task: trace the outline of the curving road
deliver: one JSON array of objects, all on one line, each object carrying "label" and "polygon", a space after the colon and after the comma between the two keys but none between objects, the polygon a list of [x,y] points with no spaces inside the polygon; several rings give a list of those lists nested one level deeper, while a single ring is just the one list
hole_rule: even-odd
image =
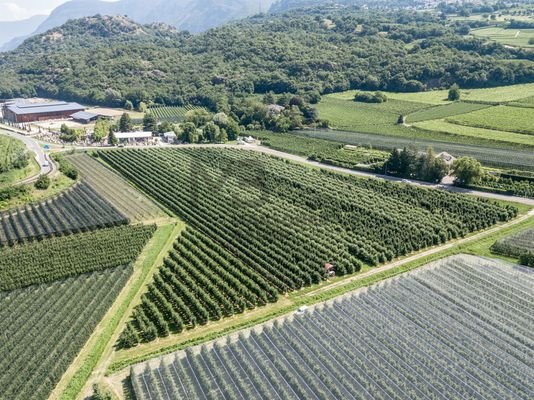
[{"label": "curving road", "polygon": [[40,172],[36,175],[23,180],[18,182],[18,184],[24,184],[31,183],[37,180],[40,175],[48,175],[52,174],[55,170],[55,166],[49,156],[45,153],[43,149],[36,140],[28,136],[22,134],[12,128],[7,129],[4,127],[0,127],[0,134],[12,137],[21,141],[25,144],[29,151],[35,155],[35,159],[40,167]]}]

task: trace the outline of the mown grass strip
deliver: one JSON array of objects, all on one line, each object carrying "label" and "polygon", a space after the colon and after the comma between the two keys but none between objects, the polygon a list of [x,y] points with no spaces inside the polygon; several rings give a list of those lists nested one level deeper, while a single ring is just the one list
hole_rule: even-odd
[{"label": "mown grass strip", "polygon": [[84,358],[79,361],[79,367],[71,378],[59,397],[61,400],[72,400],[76,399],[88,380],[97,364],[101,358],[113,335],[129,308],[130,304],[143,285],[153,266],[169,241],[172,243],[174,233],[182,229],[182,227],[175,224],[168,224],[158,228],[149,244],[139,259],[136,269],[140,269],[140,274],[135,279],[129,287],[127,294],[120,303],[118,308],[113,307],[103,320],[100,325],[104,327],[101,333],[94,339],[94,343]]}]

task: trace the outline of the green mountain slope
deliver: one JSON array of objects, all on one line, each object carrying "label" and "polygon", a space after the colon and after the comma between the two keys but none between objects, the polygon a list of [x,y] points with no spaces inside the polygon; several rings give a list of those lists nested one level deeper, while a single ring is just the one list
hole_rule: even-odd
[{"label": "green mountain slope", "polygon": [[310,12],[298,11],[286,14],[259,16],[217,28],[196,36],[181,33],[165,25],[140,25],[124,17],[93,17],[74,20],[27,41],[15,51],[0,55],[0,97],[31,96],[37,95],[97,104],[122,105],[125,100],[181,104],[185,102],[200,104],[215,109],[222,96],[256,93],[275,92],[327,93],[350,89],[416,91],[434,87],[446,87],[455,81],[463,87],[477,87],[534,81],[534,64],[519,59],[533,56],[495,44],[486,44],[476,39],[463,37],[455,25],[450,26],[429,14],[404,11],[392,12],[316,9]]}]

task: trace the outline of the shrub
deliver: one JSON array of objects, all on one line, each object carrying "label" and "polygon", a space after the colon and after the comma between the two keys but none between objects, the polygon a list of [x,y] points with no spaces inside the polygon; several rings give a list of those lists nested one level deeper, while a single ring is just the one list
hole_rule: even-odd
[{"label": "shrub", "polygon": [[519,258],[519,262],[522,266],[523,265],[530,267],[534,267],[534,253],[530,252],[522,254]]},{"label": "shrub", "polygon": [[36,189],[41,190],[45,190],[49,188],[51,181],[49,177],[45,175],[40,175],[34,185]]},{"label": "shrub", "polygon": [[382,92],[369,93],[363,92],[359,92],[361,93],[357,93],[354,100],[357,102],[372,103],[382,103],[387,101],[387,96]]}]

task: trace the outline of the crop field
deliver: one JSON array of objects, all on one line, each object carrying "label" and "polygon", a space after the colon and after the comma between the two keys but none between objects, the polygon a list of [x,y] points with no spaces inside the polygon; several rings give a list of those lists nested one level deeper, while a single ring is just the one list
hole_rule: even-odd
[{"label": "crop field", "polygon": [[132,267],[124,266],[74,277],[68,279],[12,291],[0,291],[0,399],[13,400],[45,400],[70,364],[76,356],[131,275]]},{"label": "crop field", "polygon": [[517,234],[509,236],[499,240],[492,246],[491,250],[496,253],[512,257],[518,257],[522,254],[528,252],[534,252],[534,229],[528,229]]},{"label": "crop field", "polygon": [[526,399],[534,395],[534,374],[532,368],[534,333],[530,328],[534,322],[531,310],[534,305],[534,271],[524,267],[467,255],[460,255],[441,260],[415,271],[294,315],[200,346],[134,366],[131,370],[132,383],[137,399],[301,399],[493,399],[497,398]]},{"label": "crop field", "polygon": [[140,226],[125,226],[105,229],[63,237],[58,237],[11,247],[0,248],[0,290],[10,290],[36,284],[49,282],[78,274],[129,264],[135,260],[155,230],[154,226]]},{"label": "crop field", "polygon": [[407,123],[410,124],[417,122],[440,119],[479,110],[490,107],[489,105],[485,104],[473,103],[455,102],[443,105],[435,106],[411,113],[407,117]]},{"label": "crop field", "polygon": [[[318,107],[321,117],[328,121],[331,127],[337,130],[377,134],[394,137],[402,137],[415,140],[431,140],[443,142],[469,144],[492,147],[507,145],[510,149],[534,145],[529,139],[506,134],[506,132],[531,133],[532,129],[530,121],[533,117],[534,108],[529,107],[526,101],[534,92],[534,85],[515,85],[516,92],[511,94],[509,88],[500,88],[469,90],[462,90],[462,99],[469,101],[455,102],[442,101],[442,97],[447,95],[447,91],[433,91],[417,93],[386,93],[389,99],[386,103],[372,104],[354,102],[353,97],[356,92],[352,91],[324,96]],[[491,105],[499,104],[499,99],[506,99],[519,107],[500,106],[491,108]],[[397,124],[400,115],[406,116],[406,125]],[[464,125],[474,129],[459,129],[455,124]],[[475,129],[489,128],[496,131],[488,132]],[[433,124],[440,124],[435,130]],[[449,121],[451,125],[444,125]]]},{"label": "crop field", "polygon": [[[333,263],[337,276],[352,273],[365,265],[373,266],[422,248],[428,247],[508,219],[517,213],[515,209],[455,194],[312,170],[304,166],[289,163],[260,153],[233,149],[185,148],[106,151],[98,153],[104,160],[186,222],[189,226],[206,237],[198,243],[208,243],[215,253],[224,254],[228,252],[251,277],[258,275],[267,283],[269,292],[286,293],[327,279],[326,263]],[[196,258],[205,258],[206,254],[192,255],[195,246],[187,245],[183,238],[166,264],[166,278],[178,277],[177,285],[187,281],[188,290],[197,293],[204,289],[209,296],[195,298],[208,313],[208,320],[241,311],[243,303],[224,289],[221,276],[210,275],[211,270],[202,271]],[[147,308],[145,312],[152,313],[152,320],[162,319],[170,322],[169,311]],[[186,326],[191,323],[191,318],[181,311],[182,305],[176,301],[173,307]],[[165,335],[172,330],[172,321],[168,329],[162,324],[158,334]],[[140,335],[147,341],[154,338],[154,329],[147,335]],[[137,330],[144,331],[143,324],[136,323]],[[223,296],[219,295],[207,282],[212,283]],[[197,322],[205,321],[205,317],[196,316]],[[182,289],[175,289],[179,293],[187,293]]]},{"label": "crop field", "polygon": [[506,45],[516,47],[534,47],[534,45],[528,43],[530,39],[534,38],[534,29],[507,29],[499,27],[490,27],[486,28],[475,29],[471,31],[471,34],[477,37],[485,38]]},{"label": "crop field", "polygon": [[428,104],[418,103],[393,99],[381,104],[371,104],[351,101],[353,99],[341,99],[332,95],[324,96],[318,107],[321,118],[328,120],[332,126],[338,129],[360,132],[377,133],[386,133],[389,135],[398,135],[402,136],[410,134],[410,129],[397,124],[398,119],[401,114],[406,115],[430,107]]},{"label": "crop field", "polygon": [[0,247],[20,242],[48,237],[65,235],[80,232],[129,223],[127,218],[93,190],[91,186],[81,182],[71,189],[50,200],[35,204],[27,204],[23,207],[0,213]]},{"label": "crop field", "polygon": [[[394,148],[412,147],[423,151],[429,147],[431,147],[438,152],[446,151],[455,156],[470,156],[475,158],[485,165],[497,167],[534,171],[534,157],[532,157],[532,151],[524,150],[509,149],[503,146],[494,148],[492,147],[464,144],[419,138],[420,137],[403,137],[354,132],[329,130],[299,131],[298,134],[308,137],[330,140],[347,144],[370,146],[374,148],[389,151]],[[528,135],[522,135],[528,137]]]},{"label": "crop field", "polygon": [[130,220],[139,222],[156,219],[165,215],[162,210],[146,197],[130,185],[122,178],[93,158],[85,154],[77,153],[68,157],[68,160],[72,162],[81,174],[82,178],[104,198],[109,202]]},{"label": "crop field", "polygon": [[188,105],[183,107],[175,106],[152,106],[149,110],[155,117],[159,122],[167,122],[176,123],[183,122],[185,119],[186,112],[201,108]]},{"label": "crop field", "polygon": [[[501,106],[497,106],[447,118],[447,121],[457,124],[489,129],[534,135],[534,108]],[[533,146],[534,144],[534,138],[531,138]]]},{"label": "crop field", "polygon": [[[530,147],[534,152],[534,138],[530,135],[519,133],[509,132],[466,125],[453,123],[443,119],[415,122],[414,126],[418,128],[434,132],[441,132],[451,135],[451,142],[455,135],[490,140],[496,143],[508,144],[512,143],[522,147]],[[465,118],[461,114],[458,118]]]},{"label": "crop field", "polygon": [[330,141],[305,137],[292,134],[270,133],[266,132],[260,134],[262,145],[281,151],[304,156],[322,162],[347,168],[354,168],[358,166],[364,166],[386,161],[389,156],[388,152],[363,147],[349,148],[341,144]]},{"label": "crop field", "polygon": [[272,277],[270,281],[265,279],[261,274],[249,268],[206,236],[195,230],[188,228],[175,243],[165,262],[156,275],[153,283],[149,285],[147,293],[143,295],[141,304],[134,310],[133,317],[119,341],[121,347],[131,347],[141,341],[151,341],[158,336],[165,337],[171,332],[180,333],[183,329],[205,324],[210,320],[217,320],[223,317],[243,312],[246,308],[252,308],[276,301],[278,297],[278,290],[272,283],[277,281],[282,288],[283,284]]},{"label": "crop field", "polygon": [[0,173],[3,173],[17,167],[20,163],[21,159],[26,159],[27,155],[27,150],[25,145],[20,141],[6,136],[0,135]]}]

